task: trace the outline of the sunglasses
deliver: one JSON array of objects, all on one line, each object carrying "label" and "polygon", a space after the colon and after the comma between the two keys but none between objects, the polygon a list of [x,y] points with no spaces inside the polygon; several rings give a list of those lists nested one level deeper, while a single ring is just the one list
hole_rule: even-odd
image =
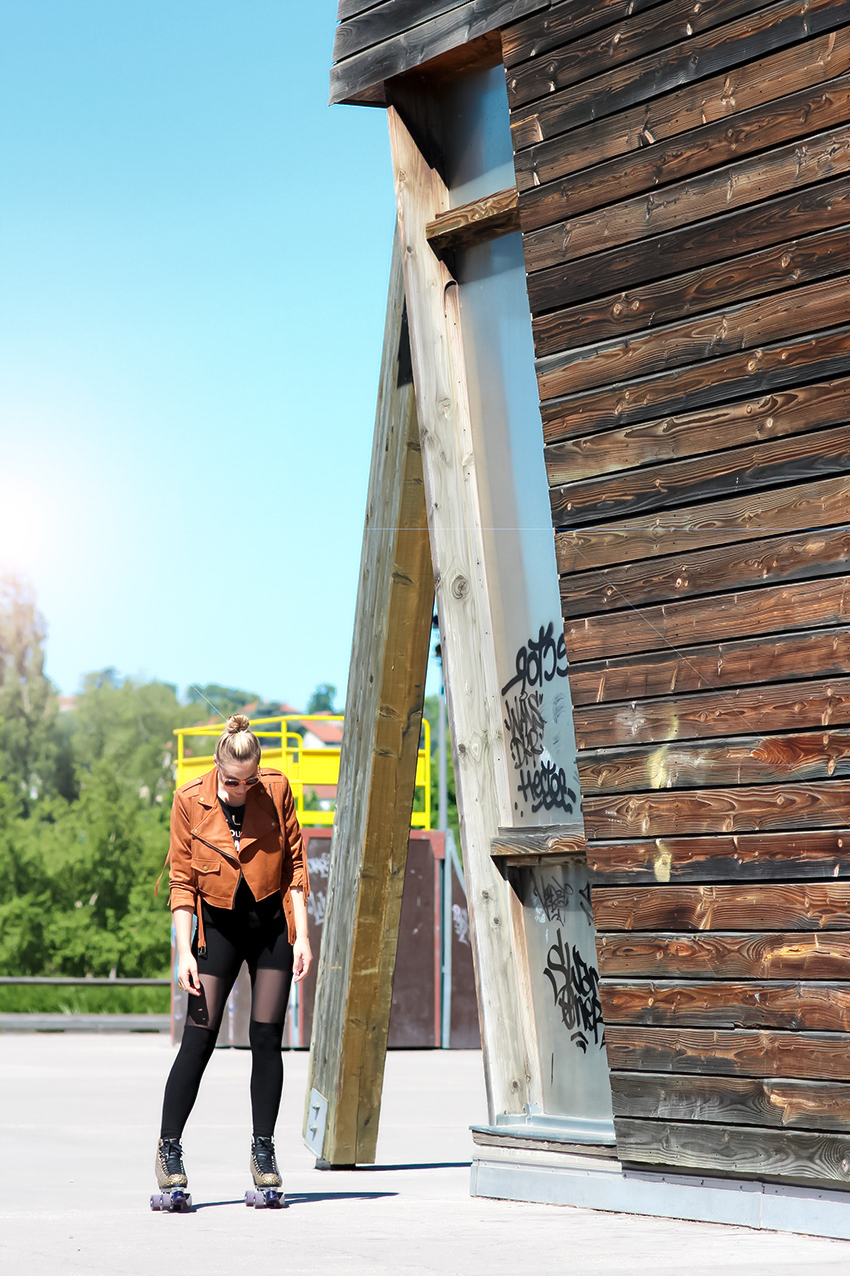
[{"label": "sunglasses", "polygon": [[226,777],[220,774],[221,781],[225,787],[234,788],[244,785],[249,786],[259,783],[260,779],[259,775],[252,776],[244,780],[241,780],[230,777]]}]

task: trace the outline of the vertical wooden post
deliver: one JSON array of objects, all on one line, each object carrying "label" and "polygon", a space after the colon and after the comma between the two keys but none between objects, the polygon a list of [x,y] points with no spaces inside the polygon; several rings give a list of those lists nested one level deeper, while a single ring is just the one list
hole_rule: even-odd
[{"label": "vertical wooden post", "polygon": [[422,450],[422,457],[455,768],[490,1118],[502,1113],[520,1113],[528,1099],[529,1068],[526,1060],[511,939],[511,891],[491,859],[490,846],[500,827],[511,824],[511,806],[488,592],[458,309],[457,288],[445,265],[436,258],[426,240],[426,223],[449,207],[448,191],[438,173],[430,168],[396,110],[388,110]]},{"label": "vertical wooden post", "polygon": [[331,846],[327,907],[317,983],[304,1137],[320,1159],[335,1166],[374,1162],[375,1156],[402,894],[405,873],[434,597],[415,395],[410,368],[399,238],[395,237],[342,747],[336,814]]}]

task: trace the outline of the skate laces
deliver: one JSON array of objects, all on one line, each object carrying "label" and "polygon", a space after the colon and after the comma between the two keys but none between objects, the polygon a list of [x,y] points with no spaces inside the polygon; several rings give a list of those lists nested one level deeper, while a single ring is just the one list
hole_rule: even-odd
[{"label": "skate laces", "polygon": [[180,1140],[164,1138],[161,1140],[160,1153],[169,1174],[183,1173],[182,1148]]},{"label": "skate laces", "polygon": [[273,1136],[253,1136],[252,1154],[259,1170],[262,1173],[277,1173]]}]

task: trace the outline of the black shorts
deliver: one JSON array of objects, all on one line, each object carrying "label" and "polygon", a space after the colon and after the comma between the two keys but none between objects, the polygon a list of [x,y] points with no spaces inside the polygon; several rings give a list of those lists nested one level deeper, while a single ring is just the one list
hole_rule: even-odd
[{"label": "black shorts", "polygon": [[253,974],[254,969],[271,969],[292,973],[293,953],[281,896],[279,892],[257,903],[243,877],[238,886],[233,909],[213,907],[202,901],[206,954],[198,957],[197,931],[191,948],[198,961],[199,972],[218,977],[227,977],[236,963],[236,974],[244,960]]},{"label": "black shorts", "polygon": [[[241,878],[237,891],[233,909],[213,907],[202,901],[205,945],[205,952],[199,956],[197,930],[192,945],[203,990],[201,996],[190,996],[187,1011],[188,1020],[202,1027],[211,1027],[219,1022],[226,1001],[243,963],[247,963],[252,987],[252,1016],[266,1021],[281,1020],[285,1012],[293,970],[293,952],[280,893],[257,902],[245,881]],[[255,1013],[259,998],[260,1014]]]}]

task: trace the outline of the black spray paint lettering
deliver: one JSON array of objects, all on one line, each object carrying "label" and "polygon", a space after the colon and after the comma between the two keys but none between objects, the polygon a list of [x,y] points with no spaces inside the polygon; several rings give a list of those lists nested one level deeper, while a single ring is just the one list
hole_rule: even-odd
[{"label": "black spray paint lettering", "polygon": [[554,622],[550,622],[547,628],[540,627],[537,639],[529,639],[528,643],[517,651],[515,663],[516,674],[502,689],[503,696],[517,684],[521,684],[521,692],[540,687],[558,677],[566,677],[568,672],[565,642],[563,633],[556,639],[554,635]]},{"label": "black spray paint lettering", "polygon": [[566,921],[568,902],[573,892],[572,886],[568,883],[559,883],[555,880],[545,883],[541,893],[535,886],[533,894],[539,900],[548,921],[557,921],[562,923]]},{"label": "black spray paint lettering", "polygon": [[518,788],[525,801],[531,801],[531,812],[536,813],[542,809],[548,811],[559,809],[570,815],[573,811],[576,798],[575,791],[569,787],[564,769],[550,762],[545,762],[535,771],[520,769]]},{"label": "black spray paint lettering", "polygon": [[598,993],[599,978],[597,969],[584,961],[574,944],[571,952],[564,944],[559,927],[555,944],[550,947],[544,972],[552,987],[555,1004],[560,1010],[565,1028],[571,1033],[570,1040],[586,1054],[591,1035],[596,1046],[604,1046],[604,1032],[601,1008]]},{"label": "black spray paint lettering", "polygon": [[513,705],[506,697],[505,704],[506,716],[504,724],[509,736],[509,744],[513,765],[517,769],[540,756],[544,748],[544,738],[545,721],[541,712],[543,698],[540,692],[522,693],[513,697]]},{"label": "black spray paint lettering", "polygon": [[584,914],[589,925],[593,925],[592,909],[591,904],[591,890],[589,882],[585,887],[578,892],[580,908]]}]

